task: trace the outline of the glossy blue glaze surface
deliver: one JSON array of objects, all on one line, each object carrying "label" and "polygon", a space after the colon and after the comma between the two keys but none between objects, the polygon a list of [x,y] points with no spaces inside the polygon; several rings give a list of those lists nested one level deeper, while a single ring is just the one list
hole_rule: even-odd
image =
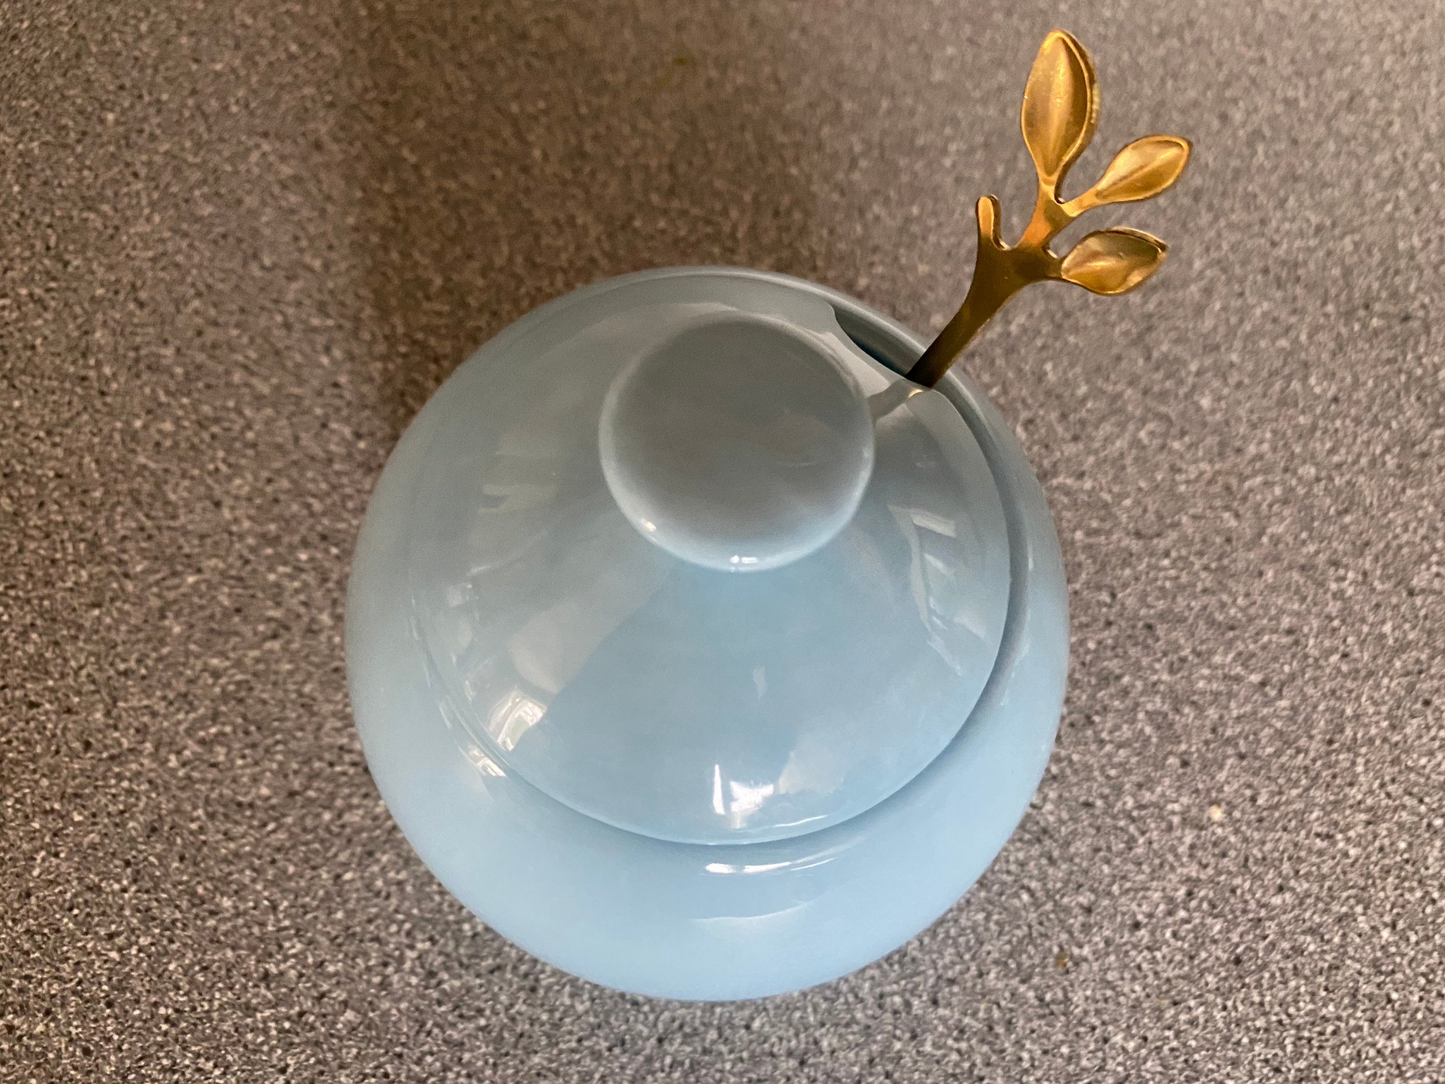
[{"label": "glossy blue glaze surface", "polygon": [[[787,309],[777,315],[735,310],[681,319],[673,335],[659,348],[642,352],[611,381],[598,426],[600,458],[606,483],[619,508],[644,538],[688,562],[726,572],[762,572],[808,557],[836,537],[853,519],[872,474],[876,455],[874,423],[862,385],[894,380],[841,334],[831,308],[780,292],[773,307]],[[641,305],[632,311],[645,324],[672,322],[657,306]]]},{"label": "glossy blue glaze surface", "polygon": [[[915,726],[907,740],[867,729],[833,742],[819,725],[819,762],[835,748],[852,751],[859,766],[912,742],[937,742],[918,767],[895,772],[896,783],[874,790],[833,789],[815,819],[790,825],[787,811],[750,837],[749,816],[728,816],[733,789],[723,787],[724,815],[709,831],[679,830],[645,818],[640,830],[625,828],[627,806],[576,787],[586,758],[522,761],[520,735],[546,733],[554,701],[477,697],[486,676],[457,661],[464,635],[478,636],[505,625],[497,600],[471,605],[464,594],[478,570],[500,568],[535,549],[535,531],[480,533],[495,562],[476,562],[470,500],[497,481],[457,424],[486,405],[506,357],[531,357],[533,401],[574,394],[597,404],[626,358],[564,381],[536,368],[548,353],[525,343],[528,336],[555,337],[554,346],[598,326],[588,309],[619,290],[713,299],[739,290],[764,300],[780,291],[825,303],[870,352],[905,366],[923,345],[898,325],[833,292],[781,276],[703,268],[646,273],[592,287],[540,309],[492,342],[459,371],[406,433],[390,460],[375,494],[355,554],[347,616],[348,665],[354,709],[370,766],[390,809],[423,859],[470,909],[517,944],[574,973],[625,990],[682,998],[751,998],[835,978],[889,951],[924,928],[968,888],[1008,838],[1041,775],[1059,718],[1067,660],[1066,596],[1056,537],[1042,495],[1010,431],[971,385],[951,375],[937,392],[913,398],[945,409],[970,439],[944,443],[946,476],[964,486],[979,486],[965,449],[974,448],[985,466],[985,487],[961,490],[951,507],[987,539],[989,514],[978,510],[995,501],[1006,544],[1000,628],[981,670],[944,666],[916,679],[939,690],[938,719]],[[879,424],[877,465],[853,522],[812,556],[748,577],[700,568],[646,541],[611,505],[570,503],[560,521],[596,545],[599,567],[619,568],[628,587],[656,578],[659,587],[639,607],[675,617],[705,611],[712,580],[736,586],[798,576],[791,604],[766,597],[748,606],[793,606],[825,598],[830,574],[859,576],[849,558],[828,553],[850,537],[869,504],[883,464],[886,426]],[[587,659],[618,642],[658,650],[670,637],[628,630],[616,618],[591,647]],[[889,684],[914,655],[888,656],[889,642],[864,640],[891,664],[869,674],[912,706],[915,683]],[[886,560],[867,567],[889,599],[921,597],[925,616],[930,590],[915,584],[905,593]],[[529,576],[512,576],[534,594],[550,584],[589,582],[549,560]],[[825,621],[816,642],[867,668],[867,652],[860,652],[857,627],[830,642]],[[523,491],[567,474],[556,462],[518,470],[509,483]],[[588,754],[626,780],[631,748],[594,743]],[[914,451],[940,446],[927,420],[904,414]],[[556,442],[533,425],[518,427],[515,438],[555,457]],[[580,713],[558,741],[596,742]],[[882,499],[873,530],[908,530]],[[553,628],[575,629],[576,617],[599,607],[564,608]],[[603,666],[589,703],[607,705],[607,668]],[[714,645],[700,630],[676,638],[695,647]],[[741,813],[769,808],[740,789]],[[713,681],[699,660],[685,681]],[[944,501],[946,486],[923,487],[924,499]],[[972,673],[982,693],[957,692]],[[813,690],[800,683],[794,704],[805,705]],[[693,809],[691,787],[676,808]]]},{"label": "glossy blue glaze surface", "polygon": [[[407,435],[427,442],[426,465],[403,492],[379,487],[370,515],[404,532],[410,608],[456,738],[578,812],[635,832],[681,842],[728,843],[783,838],[838,823],[876,804],[915,776],[959,730],[992,670],[1007,611],[1009,552],[1002,506],[984,455],[965,422],[941,394],[914,387],[855,347],[824,300],[774,283],[731,276],[664,276],[615,281],[562,299],[478,351],[423,409]],[[623,412],[629,435],[646,431],[624,486],[657,490],[631,517],[607,478],[607,404],[640,377],[662,392]],[[699,529],[659,546],[645,529],[670,510]],[[743,349],[730,355],[696,339],[721,328]],[[726,556],[741,552],[769,567],[737,575]],[[682,401],[680,438],[655,418]],[[752,475],[752,484],[732,489],[717,473]]]}]

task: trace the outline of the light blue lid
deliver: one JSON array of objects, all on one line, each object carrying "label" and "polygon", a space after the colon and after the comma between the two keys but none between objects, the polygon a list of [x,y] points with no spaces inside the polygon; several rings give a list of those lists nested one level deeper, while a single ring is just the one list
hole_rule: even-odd
[{"label": "light blue lid", "polygon": [[409,605],[444,717],[480,766],[509,771],[583,815],[647,836],[692,843],[739,843],[800,835],[852,817],[897,791],[934,759],[966,721],[994,666],[1008,609],[1009,549],[1002,504],[983,452],[954,405],[875,362],[843,333],[828,302],[765,279],[629,278],[482,350],[426,407],[427,468],[411,497],[406,545]]}]

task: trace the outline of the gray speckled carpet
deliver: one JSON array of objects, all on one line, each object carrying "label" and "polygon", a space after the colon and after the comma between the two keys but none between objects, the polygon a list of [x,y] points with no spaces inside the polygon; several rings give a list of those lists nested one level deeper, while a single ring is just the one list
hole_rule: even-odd
[{"label": "gray speckled carpet", "polygon": [[[1437,0],[768,4],[175,0],[157,5],[11,1],[0,32],[0,1081],[455,1081],[1438,1081],[1445,1077],[1445,299],[1445,11]],[[1042,287],[1016,301],[965,361],[1017,427],[1048,491],[1065,548],[1075,621],[1072,683],[1054,760],[1022,829],[968,897],[909,946],[840,983],[771,1001],[718,1006],[655,1003],[574,981],[511,948],[451,900],[407,848],[369,781],[348,712],[340,637],[348,556],[370,487],[406,420],[470,350],[537,303],[596,278],[653,265],[714,262],[774,268],[837,286],[921,329],[938,328],[963,295],[972,261],[972,201],[995,190],[1015,231],[1032,193],[1016,108],[1032,52],[1051,25],[1070,27],[1095,54],[1105,98],[1099,136],[1076,176],[1094,175],[1127,138],[1157,130],[1194,138],[1192,170],[1166,198],[1112,216],[1172,242],[1171,262],[1144,291],[1119,300]]]}]

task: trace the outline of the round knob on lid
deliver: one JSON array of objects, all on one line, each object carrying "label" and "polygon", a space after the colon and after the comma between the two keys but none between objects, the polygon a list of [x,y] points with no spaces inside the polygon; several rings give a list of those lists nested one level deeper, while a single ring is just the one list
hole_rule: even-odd
[{"label": "round knob on lid", "polygon": [[862,391],[822,337],[774,318],[732,313],[700,318],[620,371],[608,391],[599,422],[600,459],[608,487],[624,514],[645,537],[668,552],[697,565],[729,571],[756,571],[779,567],[815,551],[834,537],[853,518],[874,464],[874,428]]}]

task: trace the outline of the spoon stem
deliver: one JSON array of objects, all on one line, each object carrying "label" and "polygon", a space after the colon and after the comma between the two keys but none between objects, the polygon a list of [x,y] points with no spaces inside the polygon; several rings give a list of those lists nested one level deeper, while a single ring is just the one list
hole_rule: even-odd
[{"label": "spoon stem", "polygon": [[979,200],[976,209],[978,224],[978,245],[973,276],[963,304],[906,375],[911,380],[926,387],[934,387],[980,330],[1017,291],[1034,279],[1021,264],[1019,250],[1004,247],[999,236],[999,207],[996,198],[989,196]]}]

